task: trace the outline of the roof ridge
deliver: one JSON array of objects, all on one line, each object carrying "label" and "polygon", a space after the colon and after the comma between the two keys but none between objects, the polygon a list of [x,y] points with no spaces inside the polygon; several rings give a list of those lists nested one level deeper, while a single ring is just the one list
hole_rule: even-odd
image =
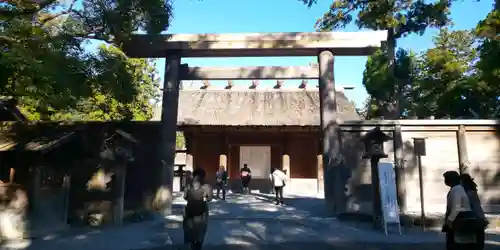
[{"label": "roof ridge", "polygon": [[[271,88],[267,89],[225,89],[221,88],[223,89],[181,89],[180,92],[229,92],[227,93],[234,92],[319,92],[319,89],[299,89],[301,88],[293,89],[275,89]],[[341,93],[345,92],[341,90],[336,90],[336,92]]]}]

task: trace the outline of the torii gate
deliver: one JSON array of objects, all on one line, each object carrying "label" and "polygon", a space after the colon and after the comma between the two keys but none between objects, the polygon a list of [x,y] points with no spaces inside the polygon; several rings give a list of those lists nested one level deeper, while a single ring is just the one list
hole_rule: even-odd
[{"label": "torii gate", "polygon": [[[339,122],[337,118],[334,75],[334,55],[341,56],[365,56],[370,55],[386,41],[388,31],[368,31],[366,32],[322,32],[300,33],[254,33],[220,34],[185,34],[163,35],[134,35],[124,46],[124,51],[129,57],[142,58],[166,58],[162,108],[162,127],[161,131],[160,160],[161,164],[159,189],[163,188],[171,194],[173,181],[173,175],[180,80],[208,80],[215,79],[219,80],[240,79],[319,79],[320,108],[321,126],[323,134],[323,173],[325,197],[329,209],[338,213],[341,208],[344,187],[335,187],[339,176],[338,167],[342,162],[339,133]],[[181,65],[181,58],[198,57],[272,57],[275,56],[318,56],[319,67],[254,67],[232,68],[190,68],[185,65]],[[171,213],[171,207],[167,205],[165,214]]]}]

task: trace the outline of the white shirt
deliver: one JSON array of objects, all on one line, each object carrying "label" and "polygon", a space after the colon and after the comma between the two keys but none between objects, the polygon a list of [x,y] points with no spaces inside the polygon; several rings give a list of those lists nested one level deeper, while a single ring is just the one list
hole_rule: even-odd
[{"label": "white shirt", "polygon": [[270,176],[269,176],[275,187],[280,187],[284,186],[285,182],[288,178],[285,173],[280,170],[277,169],[271,173]]},{"label": "white shirt", "polygon": [[471,211],[471,208],[468,196],[462,185],[457,185],[453,187],[452,187],[448,193],[447,198],[447,207],[449,214],[447,218],[450,221],[454,221],[459,212]]}]

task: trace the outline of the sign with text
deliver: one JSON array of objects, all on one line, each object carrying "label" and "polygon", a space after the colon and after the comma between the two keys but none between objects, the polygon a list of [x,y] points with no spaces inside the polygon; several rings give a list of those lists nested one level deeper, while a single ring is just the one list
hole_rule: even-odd
[{"label": "sign with text", "polygon": [[396,182],[395,177],[395,173],[394,168],[392,163],[382,162],[378,164],[379,182],[379,187],[381,202],[384,224],[393,223],[400,223],[399,208],[397,198]]}]

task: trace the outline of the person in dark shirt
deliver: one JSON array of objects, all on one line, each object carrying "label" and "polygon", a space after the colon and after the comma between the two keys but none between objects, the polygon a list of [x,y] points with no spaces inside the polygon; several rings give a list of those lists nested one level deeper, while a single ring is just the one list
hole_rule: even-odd
[{"label": "person in dark shirt", "polygon": [[203,169],[198,168],[193,171],[193,176],[192,183],[187,188],[184,194],[184,198],[187,202],[184,212],[183,226],[184,234],[184,244],[189,245],[192,250],[201,250],[206,232],[208,221],[208,204],[206,203],[212,201],[212,190],[209,185],[205,184],[205,178],[206,174]]},{"label": "person in dark shirt", "polygon": [[226,194],[226,189],[228,178],[227,173],[224,166],[220,166],[220,168],[218,172],[217,170],[216,177],[216,199],[220,199],[220,191],[222,191],[222,200],[225,200]]},{"label": "person in dark shirt", "polygon": [[472,177],[468,174],[461,174],[461,182],[469,198],[471,209],[477,221],[476,240],[476,245],[475,250],[483,250],[485,246],[485,230],[488,225],[488,222],[483,209],[481,203],[477,190],[477,185]]},{"label": "person in dark shirt", "polygon": [[240,177],[242,181],[243,189],[243,194],[250,194],[249,183],[250,185],[251,177],[251,171],[247,164],[244,164],[243,168],[240,171]]},{"label": "person in dark shirt", "polygon": [[454,171],[448,171],[443,174],[445,185],[449,186],[450,190],[447,195],[446,200],[446,205],[445,222],[442,231],[446,233],[446,250],[466,250],[473,249],[476,243],[474,226],[472,218],[474,217],[471,208],[469,199],[464,188],[461,184],[461,178],[458,172]]}]

